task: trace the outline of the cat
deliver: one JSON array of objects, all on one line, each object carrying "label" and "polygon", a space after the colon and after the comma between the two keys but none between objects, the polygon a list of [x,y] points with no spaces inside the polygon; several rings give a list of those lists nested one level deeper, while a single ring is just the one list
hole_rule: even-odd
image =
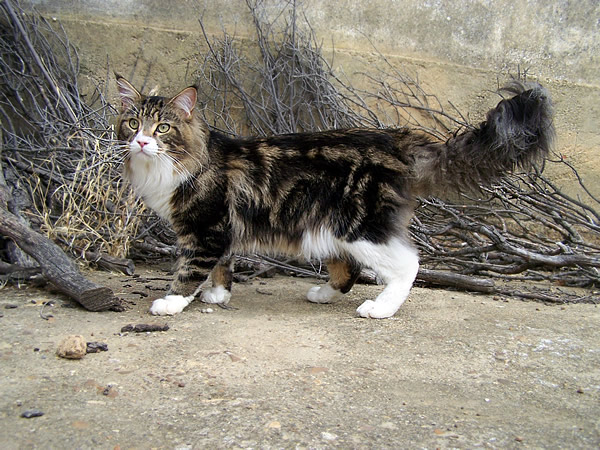
[{"label": "cat", "polygon": [[364,266],[373,269],[387,285],[375,300],[366,300],[357,309],[358,316],[368,318],[392,317],[407,298],[419,268],[417,251],[409,240],[408,225],[413,215],[417,197],[450,190],[454,191],[488,185],[517,167],[526,168],[549,153],[553,138],[552,105],[548,92],[538,84],[514,82],[506,88],[514,97],[501,100],[478,127],[467,129],[442,142],[409,128],[387,129],[345,129],[257,138],[233,138],[211,129],[203,121],[197,107],[197,89],[191,85],[173,97],[145,96],[123,77],[116,75],[121,107],[117,125],[117,137],[128,149],[123,173],[144,202],[171,225],[176,233],[179,253],[174,278],[167,295],[154,301],[150,309],[153,315],[179,314],[197,295],[205,302],[226,305],[231,297],[233,255],[246,253],[285,254],[325,260],[330,277],[327,284],[313,287],[307,293],[308,301],[327,304],[350,290]]}]

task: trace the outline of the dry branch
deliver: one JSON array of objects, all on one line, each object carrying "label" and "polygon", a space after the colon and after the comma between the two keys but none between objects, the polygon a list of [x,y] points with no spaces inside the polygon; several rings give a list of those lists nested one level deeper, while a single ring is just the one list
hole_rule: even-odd
[{"label": "dry branch", "polygon": [[84,260],[100,268],[110,271],[120,272],[126,275],[133,275],[135,271],[135,265],[132,259],[124,258],[119,258],[106,254],[96,252],[81,250],[80,253]]},{"label": "dry branch", "polygon": [[71,251],[76,247],[121,258],[126,256],[140,220],[140,207],[120,177],[120,163],[124,155],[122,149],[115,142],[109,121],[114,112],[98,87],[84,99],[78,84],[79,67],[78,54],[58,22],[51,24],[38,14],[25,12],[16,1],[7,0],[0,3],[0,50],[3,56],[0,60],[0,120],[2,124],[4,149],[2,157],[9,184],[14,193],[26,191],[28,218],[52,240],[63,242]]},{"label": "dry branch", "polygon": [[[56,286],[59,290],[75,300],[90,311],[101,311],[118,307],[120,302],[109,288],[100,286],[88,280],[82,276],[73,262],[58,246],[40,234],[32,230],[17,217],[10,213],[5,207],[0,207],[0,233],[18,243],[19,247],[34,258],[40,265],[43,275]],[[6,190],[2,188],[1,203],[6,205]]]},{"label": "dry branch", "polygon": [[[15,0],[0,1],[0,120],[4,131],[2,161],[8,184],[13,194],[13,208],[49,237],[87,259],[100,262],[99,255],[121,258],[115,264],[126,272],[132,269],[125,257],[147,259],[175,256],[175,236],[169,227],[137,203],[121,180],[120,169],[124,150],[115,144],[108,120],[113,112],[99,86],[84,102],[78,83],[78,55],[60,24],[50,24],[37,14],[24,12]],[[205,109],[208,124],[232,134],[270,134],[360,126],[408,126],[445,140],[457,127],[470,127],[469,121],[451,104],[426,91],[417,78],[403,73],[380,53],[381,67],[363,72],[363,90],[355,87],[323,56],[322,45],[294,1],[284,5],[274,21],[269,19],[262,1],[246,0],[255,28],[258,54],[248,55],[243,44],[224,30],[219,38],[210,37],[200,19],[200,27],[208,50],[197,65],[198,84],[208,102]],[[600,215],[597,210],[598,197],[588,190],[575,169],[559,155],[547,164],[566,164],[582,188],[580,198],[569,197],[540,173],[514,176],[474,197],[465,194],[453,202],[422,198],[410,231],[420,250],[423,268],[418,277],[425,284],[551,301],[594,301],[593,295],[574,298],[563,292],[523,291],[522,281],[537,281],[549,286],[595,286],[599,285]],[[275,267],[288,273],[325,277],[326,273],[317,261],[309,265],[252,256],[255,265],[245,276],[256,276],[259,271]],[[7,249],[1,248],[5,261],[19,265]],[[364,281],[377,282],[372,273],[365,272]]]},{"label": "dry branch", "polygon": [[[269,21],[261,2],[247,0],[253,20],[260,55],[253,59],[242,53],[235,39],[224,30],[219,38],[211,39],[200,22],[209,51],[199,65],[198,77],[207,98],[219,100],[207,108],[209,122],[234,134],[243,131],[258,135],[358,126],[406,126],[417,129],[443,140],[458,128],[467,128],[472,126],[463,114],[450,102],[444,102],[424,89],[418,80],[398,70],[383,54],[379,53],[381,67],[362,74],[366,88],[358,89],[342,79],[323,56],[315,35],[307,21],[301,26],[295,3],[283,8],[275,21]],[[539,173],[511,177],[484,191],[477,199],[464,194],[459,205],[433,198],[422,199],[410,231],[421,252],[424,267],[417,278],[426,284],[550,301],[573,301],[566,293],[522,292],[522,281],[547,281],[561,285],[594,287],[600,283],[600,249],[599,245],[600,215],[586,202],[570,198]],[[290,272],[290,262],[262,258],[253,276],[266,270],[265,264]],[[573,167],[569,166],[579,181],[585,197],[594,205],[599,202],[585,186]],[[246,126],[240,128],[235,119],[241,106]],[[493,279],[501,279],[503,283],[518,282],[519,289],[498,285]],[[304,275],[311,269],[295,263],[297,275]],[[574,301],[593,301],[593,297],[583,296]],[[313,270],[314,275],[322,277],[326,272]],[[565,160],[559,157],[556,163],[565,164]]]}]

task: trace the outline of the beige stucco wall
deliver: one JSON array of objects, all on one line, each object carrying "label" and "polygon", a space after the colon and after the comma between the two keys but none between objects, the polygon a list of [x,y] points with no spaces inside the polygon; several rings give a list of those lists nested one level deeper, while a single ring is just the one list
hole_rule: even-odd
[{"label": "beige stucco wall", "polygon": [[[578,166],[587,183],[600,195],[600,130],[600,2],[594,0],[566,1],[533,0],[518,2],[507,0],[477,0],[453,1],[431,0],[338,0],[330,2],[306,0],[297,2],[328,51],[335,47],[335,67],[350,76],[381,61],[373,45],[399,68],[419,78],[429,91],[451,102],[477,120],[498,99],[490,92],[511,73],[526,69],[528,74],[549,88],[556,104],[557,150]],[[197,55],[203,51],[198,20],[201,14],[209,32],[218,34],[223,27],[252,44],[251,23],[245,0],[177,1],[151,0],[36,0],[31,2],[43,13],[56,18],[64,25],[81,56],[83,79],[101,80],[106,76],[108,59],[111,69],[129,75],[138,56],[135,74],[138,82],[147,75],[149,83],[177,89],[192,81],[191,74]],[[281,11],[282,0],[266,0],[267,13],[274,16]],[[554,168],[553,176],[567,186],[573,182],[567,171]]]}]

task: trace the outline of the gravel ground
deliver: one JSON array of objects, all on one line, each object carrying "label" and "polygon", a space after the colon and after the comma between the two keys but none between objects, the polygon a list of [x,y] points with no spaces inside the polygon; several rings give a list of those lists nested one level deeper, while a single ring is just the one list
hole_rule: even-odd
[{"label": "gravel ground", "polygon": [[[410,299],[391,320],[369,320],[356,317],[354,311],[364,299],[375,297],[382,287],[357,285],[349,295],[334,305],[315,305],[303,300],[312,280],[279,277],[235,285],[231,304],[238,309],[203,312],[208,306],[195,302],[179,316],[158,319],[147,314],[151,299],[160,296],[169,276],[161,269],[141,268],[135,278],[97,272],[88,274],[97,281],[110,286],[131,304],[126,312],[91,313],[71,306],[63,297],[40,290],[4,288],[0,297],[0,447],[5,448],[45,448],[172,449],[197,448],[521,448],[598,448],[600,440],[600,308],[592,305],[548,306],[536,303],[414,287]],[[87,342],[105,343],[109,349],[73,360],[56,357],[57,345],[66,335],[82,335]],[[120,331],[127,324],[168,324],[168,331],[138,333]],[[55,301],[42,312],[53,316],[45,321],[40,316],[43,302]],[[21,416],[38,412],[44,415],[27,418]]]}]

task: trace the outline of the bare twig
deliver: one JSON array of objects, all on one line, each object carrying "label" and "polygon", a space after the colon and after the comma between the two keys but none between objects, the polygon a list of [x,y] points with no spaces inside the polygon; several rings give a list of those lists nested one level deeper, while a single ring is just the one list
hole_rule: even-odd
[{"label": "bare twig", "polygon": [[[0,1],[0,120],[4,131],[2,159],[14,198],[23,204],[14,207],[56,241],[84,253],[138,258],[173,257],[176,252],[173,230],[137,202],[122,181],[119,172],[125,150],[116,145],[108,120],[113,111],[105,98],[106,86],[97,88],[84,103],[77,81],[79,63],[77,53],[59,24],[50,24],[37,15],[25,13],[15,0]],[[408,126],[443,140],[458,129],[472,127],[469,121],[452,103],[426,91],[417,77],[405,74],[379,52],[380,67],[354,75],[363,81],[363,89],[355,88],[343,73],[335,72],[312,28],[294,1],[287,3],[270,19],[262,1],[246,1],[252,17],[258,52],[248,55],[238,40],[224,29],[218,38],[210,37],[200,18],[200,27],[207,49],[194,71],[207,103],[205,110],[207,123],[230,134],[250,133],[260,135],[350,127]],[[563,291],[541,292],[522,288],[522,281],[536,281],[549,285],[594,287],[600,284],[600,215],[596,209],[598,198],[585,184],[574,166],[560,156],[547,164],[563,164],[571,171],[582,191],[581,197],[568,195],[540,173],[514,175],[475,196],[464,194],[452,202],[432,198],[422,199],[410,231],[421,252],[422,269],[418,278],[427,284],[549,301],[595,301],[594,294],[573,297]],[[304,276],[327,277],[318,261],[308,265],[255,256],[250,278],[271,267]],[[371,273],[363,279],[377,281]]]},{"label": "bare twig", "polygon": [[0,120],[5,131],[3,135],[4,149],[2,157],[14,193],[28,189],[26,207],[29,219],[48,236],[72,249],[76,247],[117,257],[126,257],[142,216],[137,214],[140,208],[120,177],[120,162],[124,155],[122,150],[115,142],[109,120],[113,112],[100,87],[88,97],[91,103],[86,103],[79,91],[77,81],[79,66],[78,55],[59,23],[50,24],[37,14],[25,12],[15,0],[0,2],[0,50],[3,56],[0,60]]},{"label": "bare twig", "polygon": [[[259,135],[358,126],[409,126],[445,141],[456,129],[473,127],[468,119],[450,101],[446,104],[423,88],[418,79],[401,72],[383,54],[378,53],[382,68],[362,73],[367,88],[357,89],[337,75],[325,59],[309,24],[299,27],[297,6],[292,3],[269,21],[261,3],[248,1],[255,28],[260,57],[253,62],[237,50],[236,40],[225,31],[220,39],[211,40],[201,25],[209,52],[199,66],[198,76],[208,98],[229,98],[235,101],[221,102],[209,120],[235,134],[241,131],[235,124],[241,108],[247,125],[244,131]],[[420,272],[419,279],[425,283],[481,292],[512,293],[518,297],[560,302],[562,294],[537,293],[497,287],[492,280],[500,278],[504,281],[549,281],[563,285],[590,286],[600,283],[599,215],[591,206],[568,196],[538,173],[511,177],[488,189],[478,198],[462,195],[463,204],[455,204],[436,199],[422,199],[410,232],[420,248],[425,269]],[[290,262],[263,258],[259,259],[262,268],[252,276],[274,267],[304,275],[308,270]],[[596,200],[571,165],[567,165],[574,173],[588,198]],[[312,270],[313,276],[323,277],[322,273]]]}]

